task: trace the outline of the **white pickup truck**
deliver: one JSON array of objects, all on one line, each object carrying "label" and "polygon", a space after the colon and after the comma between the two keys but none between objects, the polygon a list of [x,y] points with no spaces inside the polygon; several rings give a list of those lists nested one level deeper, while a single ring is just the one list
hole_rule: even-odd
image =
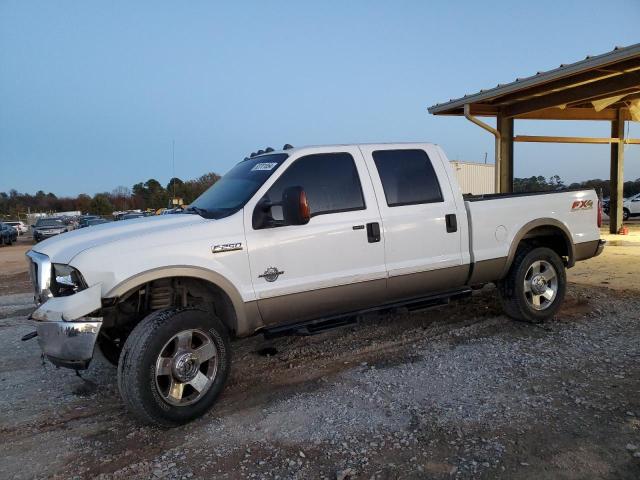
[{"label": "white pickup truck", "polygon": [[191,205],[186,214],[166,215],[111,223],[74,231],[43,241],[27,253],[38,306],[32,315],[41,347],[47,358],[56,365],[78,369],[87,368],[97,345],[107,359],[118,365],[118,385],[125,404],[140,420],[165,426],[185,423],[209,409],[221,391],[230,368],[230,339],[255,335],[311,334],[347,323],[363,312],[399,306],[422,307],[472,292],[470,288],[494,281],[507,316],[536,323],[552,316],[559,310],[566,288],[565,268],[601,253],[604,244],[599,235],[600,205],[593,189],[542,194],[500,194],[463,198],[442,148],[434,144],[404,143],[319,146],[260,151],[239,163]]}]

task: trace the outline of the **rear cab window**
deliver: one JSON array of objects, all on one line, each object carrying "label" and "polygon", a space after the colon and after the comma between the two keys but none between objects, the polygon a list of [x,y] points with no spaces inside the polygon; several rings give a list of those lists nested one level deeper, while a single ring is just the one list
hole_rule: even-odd
[{"label": "rear cab window", "polygon": [[393,207],[442,202],[444,201],[442,190],[433,166],[426,152],[420,149],[398,149],[396,150],[377,150],[372,152],[372,156],[382,184],[387,205]]}]

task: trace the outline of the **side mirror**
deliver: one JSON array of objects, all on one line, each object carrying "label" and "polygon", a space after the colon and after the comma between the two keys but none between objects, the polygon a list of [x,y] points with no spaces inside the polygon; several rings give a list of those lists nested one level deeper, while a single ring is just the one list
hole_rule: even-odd
[{"label": "side mirror", "polygon": [[307,197],[302,187],[298,186],[289,187],[284,190],[281,203],[282,205],[283,216],[285,225],[303,225],[308,223],[310,219],[310,210]]}]

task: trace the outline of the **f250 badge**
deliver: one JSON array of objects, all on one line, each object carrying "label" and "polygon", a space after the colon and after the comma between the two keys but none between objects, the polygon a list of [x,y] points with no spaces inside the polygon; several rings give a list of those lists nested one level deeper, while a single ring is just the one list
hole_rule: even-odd
[{"label": "f250 badge", "polygon": [[593,208],[593,200],[577,200],[575,201],[574,201],[571,207],[571,211],[588,210]]},{"label": "f250 badge", "polygon": [[264,273],[258,276],[258,278],[263,278],[268,282],[273,282],[277,280],[280,275],[284,274],[284,271],[279,271],[277,267],[270,267],[266,269]]},{"label": "f250 badge", "polygon": [[241,241],[236,243],[232,243],[216,245],[212,246],[211,249],[213,254],[238,250],[242,250],[242,245]]}]

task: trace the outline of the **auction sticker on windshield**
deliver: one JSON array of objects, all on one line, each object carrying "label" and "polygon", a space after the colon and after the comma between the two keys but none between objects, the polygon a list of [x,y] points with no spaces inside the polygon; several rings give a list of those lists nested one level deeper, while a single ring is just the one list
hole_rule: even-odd
[{"label": "auction sticker on windshield", "polygon": [[251,169],[252,171],[263,170],[269,171],[273,169],[277,164],[278,163],[273,162],[270,162],[266,163],[258,163]]}]

